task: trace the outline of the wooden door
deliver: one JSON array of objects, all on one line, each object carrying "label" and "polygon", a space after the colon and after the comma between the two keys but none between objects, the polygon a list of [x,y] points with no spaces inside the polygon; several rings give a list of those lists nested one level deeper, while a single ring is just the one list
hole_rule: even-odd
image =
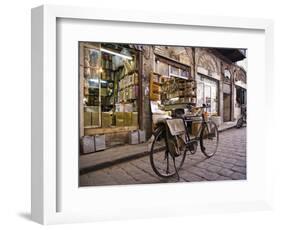
[{"label": "wooden door", "polygon": [[223,96],[223,119],[224,123],[226,121],[230,121],[231,119],[231,99],[230,94],[228,94],[224,93]]}]

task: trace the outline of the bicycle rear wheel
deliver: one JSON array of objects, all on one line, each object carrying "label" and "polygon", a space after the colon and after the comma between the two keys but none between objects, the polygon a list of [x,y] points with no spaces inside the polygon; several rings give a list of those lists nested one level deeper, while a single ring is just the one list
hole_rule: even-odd
[{"label": "bicycle rear wheel", "polygon": [[[162,126],[155,132],[154,137],[154,139],[151,145],[150,157],[150,161],[153,171],[159,176],[165,178],[171,177],[175,175],[176,171],[174,165],[172,156],[169,152],[167,148],[166,141],[166,137],[165,128],[166,127]],[[182,166],[184,162],[186,155],[186,151],[179,156],[175,158],[175,164],[178,171]]]},{"label": "bicycle rear wheel", "polygon": [[204,124],[200,135],[200,144],[201,150],[205,156],[209,157],[213,156],[216,152],[218,147],[219,139],[219,135],[217,127],[215,123],[211,121],[209,121]]},{"label": "bicycle rear wheel", "polygon": [[243,117],[240,117],[237,122],[236,127],[237,128],[241,128],[243,124]]}]

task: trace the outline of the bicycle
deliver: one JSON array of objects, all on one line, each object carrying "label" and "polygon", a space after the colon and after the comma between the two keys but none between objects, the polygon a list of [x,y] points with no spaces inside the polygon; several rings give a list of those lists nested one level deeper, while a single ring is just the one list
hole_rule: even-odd
[{"label": "bicycle", "polygon": [[246,125],[247,123],[247,110],[246,105],[242,105],[241,108],[241,115],[239,119],[238,119],[236,124],[236,128],[241,128],[245,122]]},{"label": "bicycle", "polygon": [[[219,142],[219,135],[218,130],[216,124],[212,121],[207,119],[204,109],[208,108],[208,106],[204,105],[201,107],[191,107],[194,108],[199,109],[201,119],[199,121],[195,121],[199,124],[199,129],[197,133],[194,137],[191,136],[188,129],[189,124],[193,122],[194,118],[198,118],[198,116],[185,116],[183,113],[177,114],[171,119],[167,119],[157,123],[156,128],[149,146],[150,150],[150,161],[153,171],[159,176],[165,178],[171,177],[176,174],[179,180],[179,174],[178,172],[183,165],[188,151],[190,153],[189,155],[195,154],[197,150],[198,142],[199,142],[201,150],[205,156],[209,158],[215,154],[217,150]],[[175,141],[174,147],[177,148],[178,154],[172,154],[168,147],[171,141],[167,134],[168,131],[167,122],[169,120],[181,118],[183,121],[185,132],[181,141]]]}]

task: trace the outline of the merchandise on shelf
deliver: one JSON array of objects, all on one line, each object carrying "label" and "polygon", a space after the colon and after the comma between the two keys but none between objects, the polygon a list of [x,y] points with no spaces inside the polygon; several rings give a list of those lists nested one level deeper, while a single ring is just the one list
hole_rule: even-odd
[{"label": "merchandise on shelf", "polygon": [[84,126],[91,126],[92,123],[91,118],[92,120],[91,116],[91,112],[84,112]]},{"label": "merchandise on shelf", "polygon": [[102,127],[105,128],[111,127],[112,123],[112,114],[109,112],[102,112],[102,117],[101,115],[102,121]]}]

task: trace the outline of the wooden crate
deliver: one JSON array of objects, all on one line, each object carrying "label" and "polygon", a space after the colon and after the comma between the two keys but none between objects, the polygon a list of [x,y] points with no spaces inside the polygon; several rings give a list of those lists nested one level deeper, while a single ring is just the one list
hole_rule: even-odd
[{"label": "wooden crate", "polygon": [[91,126],[92,123],[91,118],[91,112],[84,112],[84,126]]}]

